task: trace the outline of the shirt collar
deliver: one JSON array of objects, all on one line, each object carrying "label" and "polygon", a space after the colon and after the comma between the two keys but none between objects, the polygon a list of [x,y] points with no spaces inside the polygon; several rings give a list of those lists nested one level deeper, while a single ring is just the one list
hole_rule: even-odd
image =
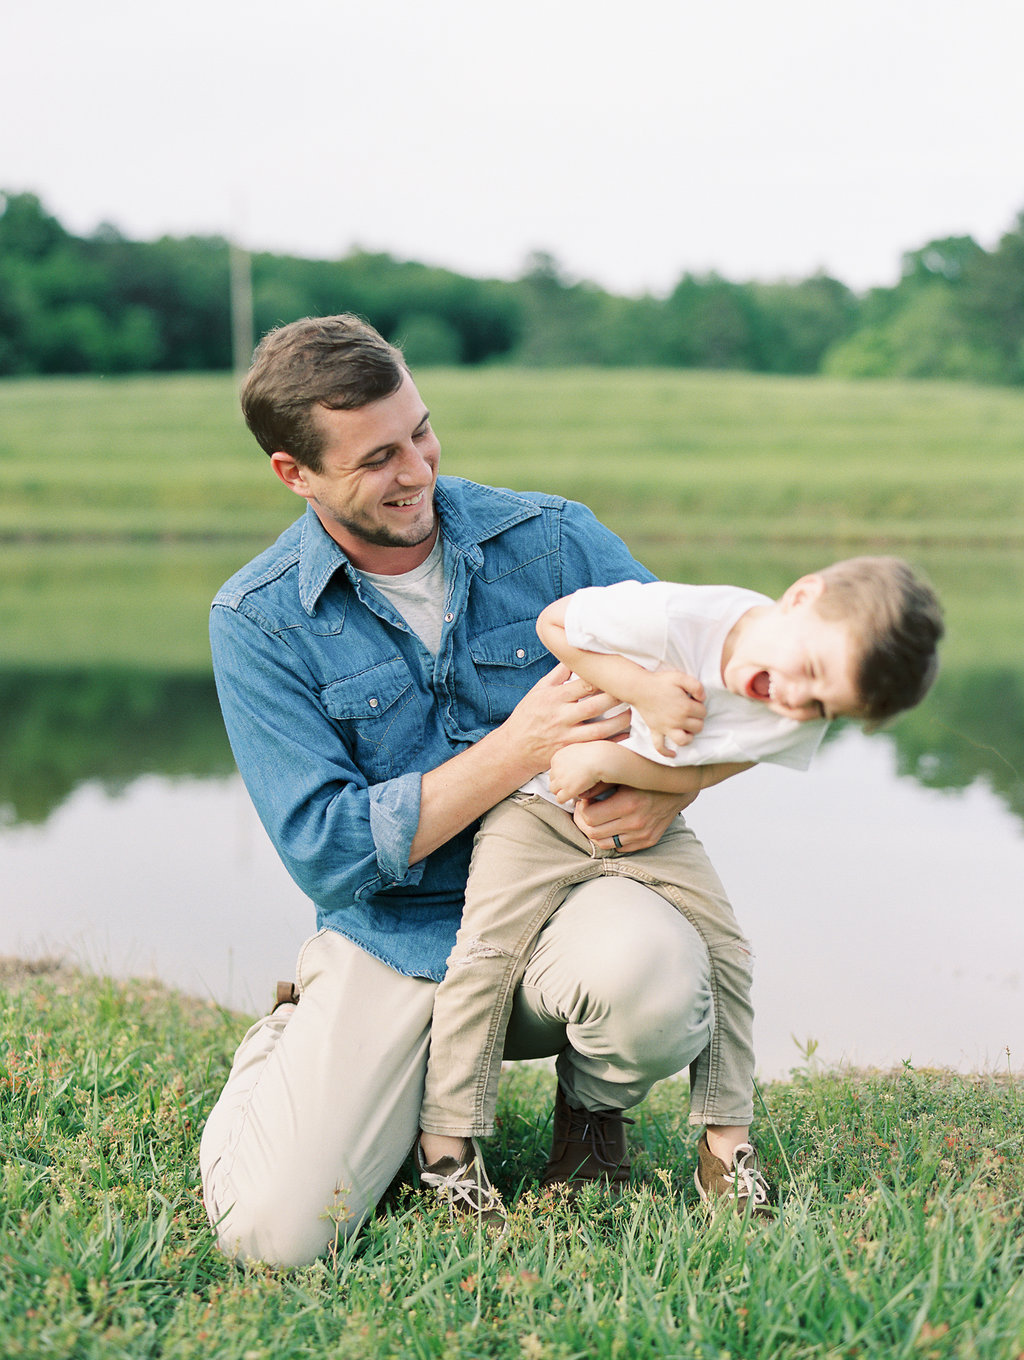
[{"label": "shirt collar", "polygon": [[[435,500],[445,543],[464,554],[474,568],[483,562],[481,544],[515,524],[541,513],[538,505],[514,492],[485,486],[457,478],[443,477],[438,479],[435,489]],[[308,505],[302,524],[299,552],[299,598],[304,611],[311,617],[315,615],[320,597],[339,568],[352,580],[355,569],[343,550],[324,528],[312,507]]]}]

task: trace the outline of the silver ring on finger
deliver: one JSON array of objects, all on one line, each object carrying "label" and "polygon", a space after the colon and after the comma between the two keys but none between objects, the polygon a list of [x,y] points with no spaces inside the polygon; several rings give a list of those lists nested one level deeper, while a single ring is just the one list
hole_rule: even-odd
[{"label": "silver ring on finger", "polygon": [[616,849],[621,851],[622,847],[621,839],[619,835],[613,835],[612,840],[613,840],[613,844]]}]

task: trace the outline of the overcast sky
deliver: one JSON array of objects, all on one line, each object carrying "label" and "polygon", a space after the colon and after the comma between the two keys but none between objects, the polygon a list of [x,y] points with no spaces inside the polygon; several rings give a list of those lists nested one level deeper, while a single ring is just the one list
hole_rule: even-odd
[{"label": "overcast sky", "polygon": [[0,188],[35,191],[69,229],[85,234],[107,220],[135,239],[192,232],[234,234],[253,248],[335,258],[356,245],[480,274],[515,278],[530,250],[549,250],[569,273],[620,292],[665,291],[685,272],[715,269],[733,279],[801,277],[823,268],[856,288],[896,281],[901,253],[940,236],[970,234],[990,248],[1024,208],[1024,3],[1020,0],[594,0],[179,0],[158,7],[135,0],[53,0],[9,8],[0,94]]}]

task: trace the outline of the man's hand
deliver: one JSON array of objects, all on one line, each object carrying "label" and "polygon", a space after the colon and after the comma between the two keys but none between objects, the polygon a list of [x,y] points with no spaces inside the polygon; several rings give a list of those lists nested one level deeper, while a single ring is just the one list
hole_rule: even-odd
[{"label": "man's hand", "polygon": [[[631,852],[649,848],[658,842],[678,814],[691,804],[697,795],[656,792],[621,786],[604,798],[587,797],[577,800],[574,816],[576,824],[584,834],[601,849],[616,848]],[[620,845],[615,847],[613,839],[619,837]]]},{"label": "man's hand", "polygon": [[569,744],[613,739],[628,732],[629,714],[625,711],[607,719],[601,716],[617,702],[580,678],[570,679],[571,673],[568,667],[560,663],[532,687],[513,710],[509,717],[491,736],[491,743],[497,738],[509,751],[523,776],[514,787],[550,768],[555,752]]},{"label": "man's hand", "polygon": [[628,712],[605,720],[600,716],[614,704],[607,694],[596,692],[586,680],[568,680],[572,672],[561,663],[535,684],[519,702],[506,721],[465,750],[422,775],[419,823],[410,849],[409,864],[417,863],[530,779],[549,768],[555,751],[568,744],[611,739],[628,730]]},{"label": "man's hand", "polygon": [[704,686],[696,679],[680,671],[667,670],[644,673],[633,705],[648,725],[655,748],[663,755],[671,757],[676,753],[669,741],[677,748],[687,746],[702,729],[706,715]]}]

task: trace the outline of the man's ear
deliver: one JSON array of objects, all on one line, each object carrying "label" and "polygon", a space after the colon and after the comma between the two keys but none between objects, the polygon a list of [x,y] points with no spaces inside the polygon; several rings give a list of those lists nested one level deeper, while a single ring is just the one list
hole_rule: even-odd
[{"label": "man's ear", "polygon": [[313,491],[307,480],[306,469],[291,456],[283,451],[279,451],[270,455],[271,465],[275,473],[288,489],[308,500],[313,495]]},{"label": "man's ear", "polygon": [[825,591],[825,580],[821,574],[811,574],[800,578],[786,590],[781,598],[782,607],[789,608],[803,604],[815,603]]}]

